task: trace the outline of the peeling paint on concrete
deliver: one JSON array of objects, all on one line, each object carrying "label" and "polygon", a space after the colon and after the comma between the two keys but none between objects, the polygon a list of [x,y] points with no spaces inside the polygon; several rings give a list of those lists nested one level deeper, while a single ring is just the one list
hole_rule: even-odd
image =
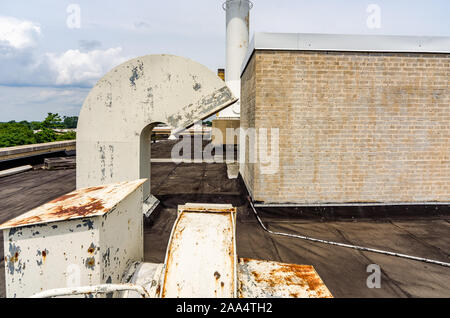
[{"label": "peeling paint on concrete", "polygon": [[136,87],[136,81],[141,78],[144,74],[144,66],[142,62],[138,60],[138,65],[134,67],[133,67],[131,75],[129,79],[131,86]]},{"label": "peeling paint on concrete", "polygon": [[20,247],[13,243],[9,243],[9,256],[7,256],[8,260],[5,264],[10,275],[14,275],[15,265],[19,260],[19,258],[21,251]]},{"label": "peeling paint on concrete", "polygon": [[94,257],[88,257],[85,262],[86,269],[87,268],[93,270],[95,269],[96,261]]}]

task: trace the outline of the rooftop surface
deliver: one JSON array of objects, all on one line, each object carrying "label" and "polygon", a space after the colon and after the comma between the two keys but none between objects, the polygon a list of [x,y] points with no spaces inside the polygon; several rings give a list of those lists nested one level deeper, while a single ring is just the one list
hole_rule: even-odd
[{"label": "rooftop surface", "polygon": [[[163,263],[172,227],[177,215],[177,207],[186,203],[207,203],[230,204],[237,208],[237,257],[267,260],[304,265],[312,265],[335,297],[450,297],[450,277],[448,268],[399,258],[284,237],[270,235],[259,226],[246,200],[246,191],[239,179],[229,180],[225,164],[192,164],[152,163],[151,187],[153,193],[161,202],[150,220],[145,221],[144,238],[145,262]],[[449,262],[450,246],[450,216],[441,216],[430,214],[430,217],[409,217],[370,219],[325,219],[320,216],[301,217],[303,209],[284,209],[260,209],[264,223],[272,230],[304,235],[322,239],[382,249]],[[75,189],[75,170],[46,171],[36,170],[0,179],[0,223],[22,214]],[[366,284],[369,274],[366,267],[371,264],[378,264],[382,270],[381,289],[369,289]],[[0,297],[5,297],[3,243],[0,248]],[[159,158],[168,158],[164,151]],[[0,240],[4,242],[1,231]]]}]

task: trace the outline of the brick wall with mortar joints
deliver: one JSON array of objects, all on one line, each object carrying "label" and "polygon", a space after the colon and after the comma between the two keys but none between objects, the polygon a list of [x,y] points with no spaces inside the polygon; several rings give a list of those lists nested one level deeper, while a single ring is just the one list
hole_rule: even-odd
[{"label": "brick wall with mortar joints", "polygon": [[[255,113],[255,128],[280,128],[280,172],[276,175],[261,175],[257,165],[253,167],[254,174],[253,195],[255,200],[267,202],[325,203],[332,202],[401,202],[450,201],[450,107],[449,84],[450,54],[359,53],[341,52],[256,51],[250,63],[257,64],[243,73],[243,88],[249,79],[256,83],[254,92],[242,89],[242,108]],[[255,106],[246,103],[245,98],[255,93]]]},{"label": "brick wall with mortar joints", "polygon": [[[256,94],[256,86],[255,61],[252,59],[249,63],[245,72],[242,77],[241,94],[241,104],[245,104],[245,108],[241,107],[240,122],[240,126],[242,129],[255,128],[255,116]],[[255,164],[249,162],[249,141],[246,137],[245,146],[245,160],[247,163],[240,165],[240,172],[246,186],[249,191],[250,195],[253,195],[254,183],[254,174]]]}]

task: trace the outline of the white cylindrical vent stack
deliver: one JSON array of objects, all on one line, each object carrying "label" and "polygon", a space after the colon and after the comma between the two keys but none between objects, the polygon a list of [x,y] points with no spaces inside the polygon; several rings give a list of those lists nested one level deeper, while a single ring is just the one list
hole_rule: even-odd
[{"label": "white cylindrical vent stack", "polygon": [[[254,4],[248,0],[228,0],[223,5],[223,7],[226,12],[226,65],[225,80],[228,86],[236,97],[240,98],[240,79],[241,67],[248,49],[249,41],[249,13]],[[220,112],[218,117],[221,118],[227,117],[238,118],[240,117],[240,100],[232,106]]]}]

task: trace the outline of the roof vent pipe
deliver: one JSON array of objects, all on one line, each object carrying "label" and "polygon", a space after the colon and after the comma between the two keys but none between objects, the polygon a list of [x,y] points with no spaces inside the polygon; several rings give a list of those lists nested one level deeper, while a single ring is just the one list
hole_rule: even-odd
[{"label": "roof vent pipe", "polygon": [[[228,86],[236,97],[240,98],[240,77],[241,67],[248,49],[249,41],[249,13],[253,6],[252,2],[248,0],[229,0],[223,3],[223,8],[226,12],[226,68],[225,81]],[[219,117],[229,117],[240,118],[240,103],[239,101],[232,106],[220,112]]]}]

